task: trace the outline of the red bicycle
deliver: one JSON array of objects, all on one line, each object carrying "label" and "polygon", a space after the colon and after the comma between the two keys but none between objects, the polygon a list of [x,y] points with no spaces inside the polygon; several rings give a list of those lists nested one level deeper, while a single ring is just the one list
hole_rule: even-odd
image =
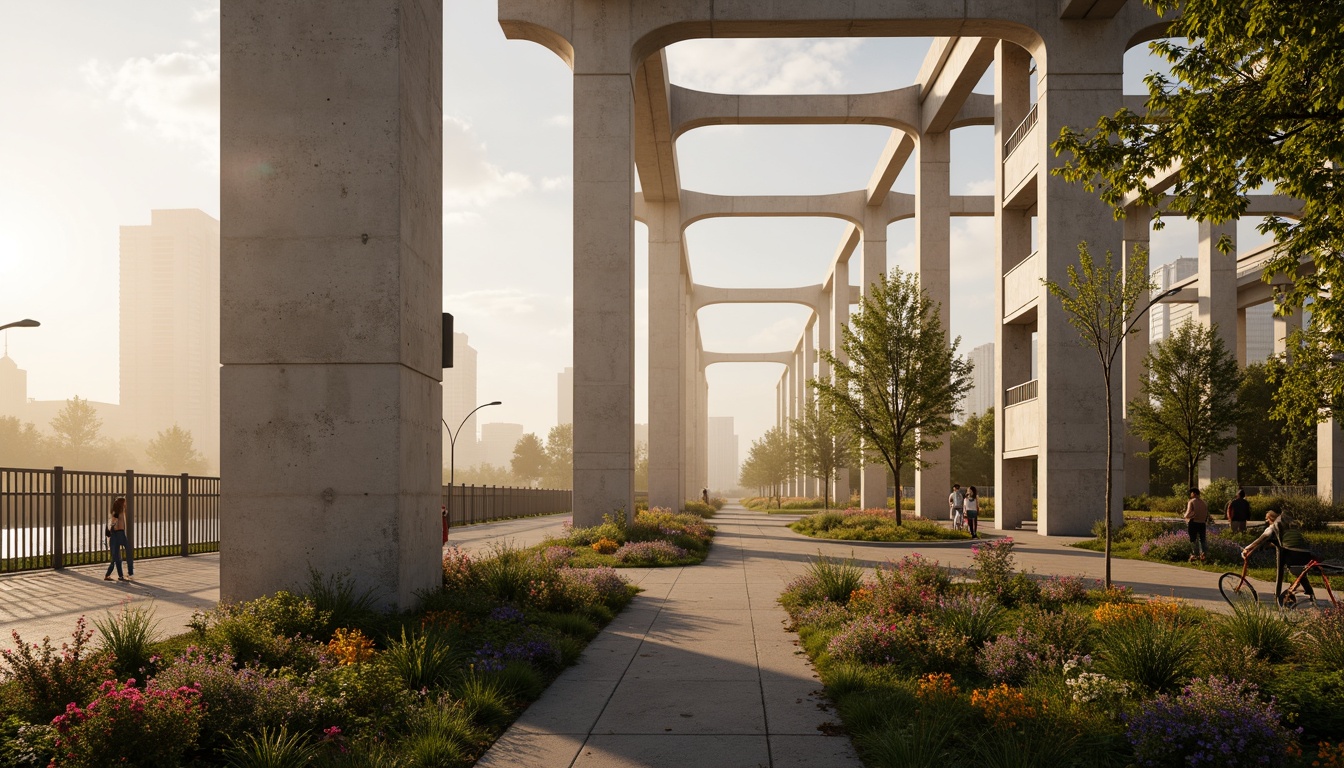
[{"label": "red bicycle", "polygon": [[[1320,576],[1331,605],[1335,607],[1340,605],[1330,585],[1329,575],[1344,573],[1344,566],[1336,562],[1322,562],[1314,557],[1302,566],[1287,566],[1290,572],[1299,571],[1292,584],[1277,595],[1276,602],[1282,610],[1292,610],[1308,607],[1318,607],[1321,601],[1302,587],[1304,581],[1309,583],[1309,575],[1314,569]],[[1218,584],[1221,595],[1234,609],[1258,602],[1258,596],[1254,588],[1247,579],[1248,560],[1243,557],[1243,567],[1240,574],[1228,572],[1221,575]]]}]

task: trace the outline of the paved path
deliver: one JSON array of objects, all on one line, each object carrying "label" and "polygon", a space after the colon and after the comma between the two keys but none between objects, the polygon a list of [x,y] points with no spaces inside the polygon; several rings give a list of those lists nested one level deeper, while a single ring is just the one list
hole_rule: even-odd
[{"label": "paved path", "polygon": [[[798,515],[765,515],[727,506],[713,521],[720,531],[709,557],[703,565],[674,569],[623,570],[645,590],[589,647],[577,665],[569,669],[535,702],[477,764],[485,768],[672,768],[688,765],[734,768],[846,767],[860,765],[847,737],[825,735],[839,718],[820,694],[820,683],[785,623],[785,615],[775,602],[780,592],[819,553],[873,567],[916,551],[955,568],[971,565],[970,541],[920,545],[822,541],[797,535],[784,526]],[[1178,596],[1209,608],[1222,608],[1214,574],[1143,561],[1113,560],[1113,578],[1141,593]],[[1066,546],[1076,540],[1013,531],[1018,568],[1098,579],[1104,574],[1102,555]],[[982,533],[997,537],[1003,533],[982,527]]]}]

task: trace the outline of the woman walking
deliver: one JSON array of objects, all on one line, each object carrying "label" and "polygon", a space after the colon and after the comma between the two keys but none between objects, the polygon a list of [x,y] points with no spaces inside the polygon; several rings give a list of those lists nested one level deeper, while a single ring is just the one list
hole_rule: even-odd
[{"label": "woman walking", "polygon": [[1205,562],[1207,549],[1206,531],[1209,520],[1209,511],[1206,503],[1201,497],[1200,489],[1194,488],[1189,491],[1190,496],[1184,516],[1188,524],[1188,534],[1192,549],[1192,553],[1189,558],[1190,562]]},{"label": "woman walking", "polygon": [[127,503],[125,497],[117,497],[113,503],[107,529],[112,560],[106,572],[104,581],[112,581],[111,575],[115,567],[118,581],[129,581],[122,573],[122,549],[125,548],[125,557],[127,565],[127,576],[133,577],[134,573],[133,554],[128,539],[126,529],[126,509]]},{"label": "woman walking", "polygon": [[978,493],[975,486],[969,486],[964,501],[964,512],[967,527],[973,539],[978,537],[978,514],[979,510],[978,501]]}]

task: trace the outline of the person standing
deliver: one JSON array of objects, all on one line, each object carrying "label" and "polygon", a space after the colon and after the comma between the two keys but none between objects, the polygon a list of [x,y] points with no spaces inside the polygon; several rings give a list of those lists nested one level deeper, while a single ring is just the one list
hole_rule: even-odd
[{"label": "person standing", "polygon": [[[107,532],[112,560],[106,572],[104,581],[112,581],[111,575],[115,567],[118,581],[128,581],[134,575],[133,552],[127,536],[126,515],[127,502],[125,497],[118,497],[113,502],[107,528]],[[126,577],[123,577],[122,562],[122,551],[124,547],[127,566]]]},{"label": "person standing", "polygon": [[978,493],[975,486],[969,486],[964,499],[964,512],[967,527],[973,539],[978,539],[978,514],[979,510],[978,501]]},{"label": "person standing", "polygon": [[1225,512],[1226,518],[1229,522],[1229,528],[1231,532],[1245,532],[1251,511],[1250,503],[1246,499],[1244,490],[1239,489],[1236,497],[1228,502]]},{"label": "person standing", "polygon": [[950,519],[954,522],[954,527],[958,530],[962,530],[964,526],[964,505],[965,493],[959,484],[953,484],[951,493],[948,498]]},{"label": "person standing", "polygon": [[1207,504],[1201,497],[1201,491],[1197,488],[1192,488],[1189,493],[1189,499],[1184,516],[1188,526],[1188,533],[1192,548],[1192,553],[1189,562],[1206,562],[1207,542],[1206,534],[1209,515]]}]

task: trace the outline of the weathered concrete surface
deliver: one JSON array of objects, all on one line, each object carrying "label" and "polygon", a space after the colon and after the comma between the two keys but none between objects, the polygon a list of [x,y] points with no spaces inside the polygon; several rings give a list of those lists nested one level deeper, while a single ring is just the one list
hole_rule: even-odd
[{"label": "weathered concrete surface", "polygon": [[440,0],[372,0],[333,11],[323,6],[266,0],[226,0],[221,11],[221,261],[222,597],[246,599],[301,583],[311,567],[329,573],[348,569],[361,587],[374,587],[387,605],[409,606],[417,591],[436,584],[441,455],[440,318],[442,303],[442,8]]}]

